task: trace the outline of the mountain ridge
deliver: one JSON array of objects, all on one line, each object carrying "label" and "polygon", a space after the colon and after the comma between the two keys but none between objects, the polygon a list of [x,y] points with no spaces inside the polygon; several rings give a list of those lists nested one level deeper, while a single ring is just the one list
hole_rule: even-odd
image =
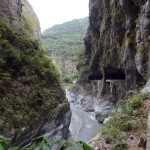
[{"label": "mountain ridge", "polygon": [[83,44],[83,40],[88,24],[88,17],[86,17],[82,19],[75,19],[65,23],[53,26],[53,27],[46,30],[42,33],[42,38],[43,44],[45,48],[48,53],[52,58],[53,61],[57,66],[59,70],[64,81],[69,82],[73,82],[67,77],[72,76],[69,74],[73,74],[76,73],[76,63],[78,58],[78,54]]}]

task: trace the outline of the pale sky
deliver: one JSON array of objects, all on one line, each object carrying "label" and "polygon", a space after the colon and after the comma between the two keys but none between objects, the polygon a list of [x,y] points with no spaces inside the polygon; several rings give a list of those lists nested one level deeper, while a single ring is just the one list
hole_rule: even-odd
[{"label": "pale sky", "polygon": [[89,15],[89,10],[88,8],[89,0],[28,0],[28,1],[32,6],[38,17],[40,22],[42,32],[48,28],[52,27],[52,26],[57,24],[61,24],[68,21],[75,19],[83,18]]}]

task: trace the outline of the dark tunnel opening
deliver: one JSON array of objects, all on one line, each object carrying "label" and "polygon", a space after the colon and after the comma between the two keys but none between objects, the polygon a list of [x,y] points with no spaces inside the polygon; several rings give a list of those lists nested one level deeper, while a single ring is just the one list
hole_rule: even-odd
[{"label": "dark tunnel opening", "polygon": [[[107,74],[105,76],[105,80],[125,80],[125,73],[121,72],[117,73]],[[93,76],[92,75],[88,77],[88,80],[101,80],[104,78],[102,77],[104,76],[100,75]]]}]

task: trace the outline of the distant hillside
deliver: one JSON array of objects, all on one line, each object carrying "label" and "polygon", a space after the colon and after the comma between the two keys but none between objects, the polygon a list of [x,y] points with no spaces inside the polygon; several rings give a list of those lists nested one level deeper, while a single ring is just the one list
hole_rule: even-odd
[{"label": "distant hillside", "polygon": [[48,53],[52,58],[52,59],[59,69],[61,74],[64,81],[69,82],[69,75],[76,72],[76,68],[77,56],[80,48],[83,43],[83,39],[85,35],[86,29],[87,31],[88,21],[88,17],[86,17],[82,19],[76,19],[69,22],[64,23],[60,25],[56,25],[51,28],[48,29],[42,33],[42,38],[43,44]]}]

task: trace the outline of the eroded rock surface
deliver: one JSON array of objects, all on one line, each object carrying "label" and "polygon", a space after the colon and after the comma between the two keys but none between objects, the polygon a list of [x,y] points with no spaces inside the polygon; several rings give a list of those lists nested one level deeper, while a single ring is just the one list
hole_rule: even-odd
[{"label": "eroded rock surface", "polygon": [[1,5],[0,8],[0,17],[7,18],[7,19],[11,24],[14,28],[21,32],[23,32],[27,34],[33,39],[33,38],[37,38],[40,39],[41,37],[41,30],[39,21],[37,16],[34,11],[32,7],[27,0],[0,0]]},{"label": "eroded rock surface", "polygon": [[[80,65],[78,65],[78,69],[82,68],[86,68],[80,75],[78,78],[78,82],[71,90],[75,95],[75,99],[76,103],[80,103],[81,108],[88,111],[91,110],[95,110],[96,115],[102,115],[106,112],[108,113],[109,107],[118,100],[123,100],[127,92],[131,90],[136,90],[140,87],[144,85],[148,82],[149,76],[149,64],[150,26],[150,1],[148,0],[141,1],[141,0],[98,0],[90,0],[89,5],[89,20],[90,24],[87,31],[86,35],[84,39],[85,49],[81,54],[83,59],[80,61]],[[102,83],[97,87],[98,82]],[[110,80],[109,82],[106,80]]]}]

